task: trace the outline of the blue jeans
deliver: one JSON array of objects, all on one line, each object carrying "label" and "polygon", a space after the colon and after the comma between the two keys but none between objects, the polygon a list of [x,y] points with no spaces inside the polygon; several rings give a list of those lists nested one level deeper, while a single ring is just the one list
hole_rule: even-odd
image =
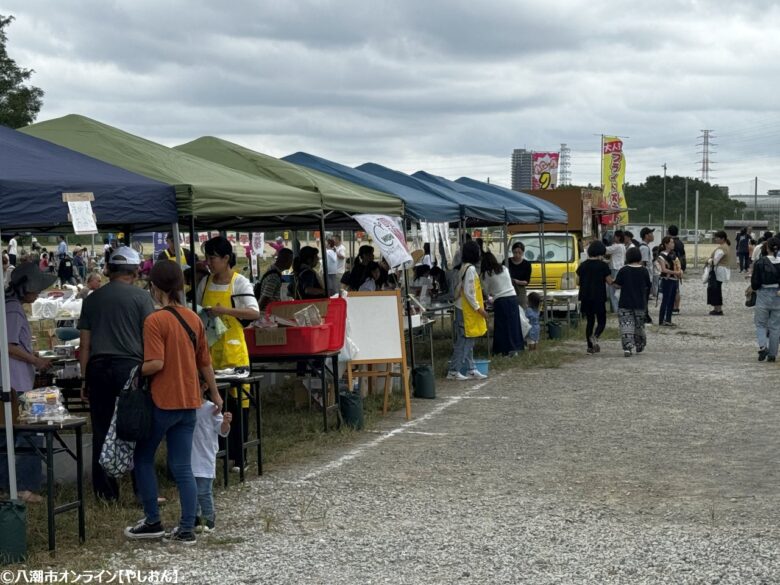
[{"label": "blue jeans", "polygon": [[207,522],[214,523],[215,519],[215,514],[213,498],[213,478],[195,477],[197,488],[197,499],[199,515],[203,524]]},{"label": "blue jeans", "polygon": [[465,329],[463,311],[455,307],[453,326],[455,337],[453,352],[449,364],[448,372],[460,372],[465,365],[468,371],[476,369],[473,357],[473,350],[476,342],[476,338],[469,338],[465,336]]},{"label": "blue jeans", "polygon": [[148,523],[152,524],[160,521],[160,517],[157,499],[158,495],[155,465],[155,455],[162,438],[166,439],[168,468],[176,483],[179,494],[181,509],[179,528],[180,532],[191,532],[194,528],[197,505],[197,488],[191,465],[191,454],[196,415],[196,409],[164,410],[155,407],[153,412],[154,426],[151,437],[137,443],[134,457],[135,473],[138,491]]},{"label": "blue jeans", "polygon": [[672,314],[678,286],[678,280],[665,279],[661,279],[661,290],[662,298],[659,316],[659,325],[664,322],[671,323],[672,318]]},{"label": "blue jeans", "polygon": [[777,357],[780,340],[780,299],[777,295],[779,288],[766,288],[762,287],[757,291],[756,302],[754,309],[754,320],[759,348],[767,348],[769,356]]},{"label": "blue jeans", "polygon": [[[36,492],[40,491],[43,483],[41,466],[43,462],[35,452],[26,452],[15,457],[17,490]],[[34,433],[15,432],[14,444],[17,450],[22,449],[28,451],[32,449],[30,442],[43,451],[43,438]],[[7,455],[3,455],[0,459],[0,487],[9,488],[8,464]],[[0,449],[6,449],[6,428],[0,428]]]}]

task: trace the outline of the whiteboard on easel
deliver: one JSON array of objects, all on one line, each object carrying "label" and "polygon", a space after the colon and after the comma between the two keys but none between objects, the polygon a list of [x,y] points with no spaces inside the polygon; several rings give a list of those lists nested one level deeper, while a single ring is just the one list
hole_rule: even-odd
[{"label": "whiteboard on easel", "polygon": [[383,291],[381,292],[351,292],[347,298],[347,315],[349,322],[350,338],[359,350],[353,363],[376,363],[405,360],[400,296],[398,291]]}]

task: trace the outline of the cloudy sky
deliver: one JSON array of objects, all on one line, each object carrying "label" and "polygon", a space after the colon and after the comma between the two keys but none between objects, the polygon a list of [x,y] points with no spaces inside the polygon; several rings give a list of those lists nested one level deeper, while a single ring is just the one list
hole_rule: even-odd
[{"label": "cloudy sky", "polygon": [[277,157],[302,150],[354,166],[369,160],[408,172],[423,169],[452,178],[464,175],[508,185],[511,149],[557,150],[562,142],[572,147],[572,173],[575,184],[599,183],[599,134],[624,135],[630,182],[640,182],[667,162],[669,174],[698,176],[701,160],[697,143],[702,129],[714,130],[713,181],[730,186],[732,192],[752,192],[752,177],[759,176],[759,191],[780,187],[780,8],[775,2],[706,0],[645,2],[486,0],[234,0],[227,2],[180,0],[0,0],[0,13],[17,17],[9,30],[9,53],[22,66],[35,69],[33,82],[47,92],[39,121],[76,112],[171,146],[205,135],[217,135]]}]

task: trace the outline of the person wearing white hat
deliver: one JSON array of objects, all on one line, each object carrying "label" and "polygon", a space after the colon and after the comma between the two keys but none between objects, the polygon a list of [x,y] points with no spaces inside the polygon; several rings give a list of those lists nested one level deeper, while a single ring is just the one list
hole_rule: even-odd
[{"label": "person wearing white hat", "polygon": [[[41,272],[35,263],[21,263],[11,273],[9,286],[6,292],[6,309],[5,313],[9,347],[9,367],[11,388],[19,395],[34,388],[35,370],[45,370],[50,367],[51,361],[37,356],[33,349],[31,329],[22,305],[36,301],[39,293],[53,285],[56,278],[54,274]],[[43,498],[37,492],[41,490],[42,480],[40,460],[36,454],[27,453],[16,457],[18,496],[20,500],[31,503],[43,502]],[[42,447],[42,438],[32,433],[16,433],[15,446],[29,450],[31,442],[37,447]],[[7,487],[9,482],[6,461],[0,461],[0,487]],[[5,433],[0,438],[0,448],[4,449],[6,444]]]},{"label": "person wearing white hat", "polygon": [[78,327],[80,331],[80,361],[85,380],[82,390],[82,398],[89,402],[93,433],[92,458],[92,477],[93,487],[96,497],[113,502],[119,498],[118,482],[106,474],[99,463],[99,457],[114,411],[116,398],[127,380],[132,369],[143,362],[143,324],[146,317],[154,311],[154,304],[149,292],[135,286],[141,261],[139,254],[131,248],[122,245],[110,254],[107,271],[110,282],[95,291],[84,300]]}]

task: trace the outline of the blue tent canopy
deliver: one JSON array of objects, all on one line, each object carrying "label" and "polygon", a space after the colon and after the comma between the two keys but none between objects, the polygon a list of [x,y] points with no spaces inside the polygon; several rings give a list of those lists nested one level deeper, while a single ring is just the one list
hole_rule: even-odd
[{"label": "blue tent canopy", "polygon": [[454,190],[461,193],[465,196],[491,206],[495,209],[504,209],[505,223],[539,223],[542,217],[540,211],[534,208],[507,196],[502,193],[494,193],[474,188],[422,171],[418,171],[411,176],[429,183]]},{"label": "blue tent canopy", "polygon": [[356,168],[359,170],[390,181],[428,192],[448,203],[456,203],[460,210],[458,219],[475,220],[484,226],[485,222],[492,223],[504,223],[505,214],[503,210],[473,200],[462,193],[439,185],[423,181],[404,173],[373,163],[366,163]]},{"label": "blue tent canopy", "polygon": [[475,189],[506,196],[521,202],[541,212],[543,221],[547,223],[568,223],[568,213],[558,206],[550,202],[535,196],[522,192],[512,190],[496,185],[479,181],[466,177],[461,177],[455,182]]},{"label": "blue tent canopy", "polygon": [[440,197],[435,194],[430,190],[421,189],[419,185],[411,183],[399,183],[377,175],[371,174],[313,155],[303,152],[298,152],[282,158],[283,160],[334,176],[375,190],[395,196],[404,201],[405,208],[407,215],[417,220],[437,222],[457,222],[460,218],[460,208],[458,204]]},{"label": "blue tent canopy", "polygon": [[62,192],[91,192],[94,196],[92,207],[99,224],[120,226],[135,225],[155,226],[175,223],[177,219],[175,192],[172,186],[144,177],[52,143],[0,125],[0,204],[2,208],[0,223],[1,229],[69,227],[68,207],[62,198]]}]

